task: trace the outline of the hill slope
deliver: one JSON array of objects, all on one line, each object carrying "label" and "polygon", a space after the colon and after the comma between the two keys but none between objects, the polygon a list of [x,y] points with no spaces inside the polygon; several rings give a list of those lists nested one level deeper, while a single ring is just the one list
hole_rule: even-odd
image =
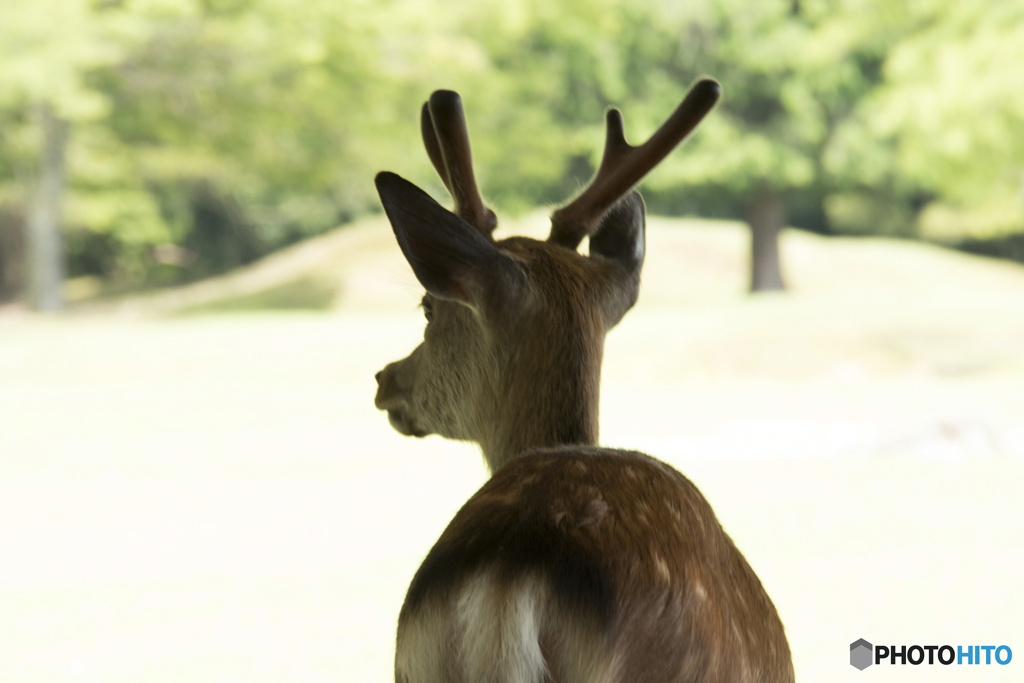
[{"label": "hill slope", "polygon": [[[190,285],[117,301],[113,306],[121,312],[149,316],[209,310],[307,309],[380,310],[406,308],[411,290],[419,290],[397,248],[391,231],[383,217],[375,217],[344,227],[276,253],[229,274]],[[920,243],[878,238],[825,238],[793,229],[782,234],[783,269],[792,293],[799,296],[852,298],[903,296],[920,296],[951,299],[1024,296],[1024,267],[967,255]],[[649,217],[647,235],[647,255],[640,306],[704,305],[743,297],[747,283],[747,228],[736,222]],[[499,228],[497,237],[520,234],[543,238],[548,227],[545,215],[537,213]]]}]

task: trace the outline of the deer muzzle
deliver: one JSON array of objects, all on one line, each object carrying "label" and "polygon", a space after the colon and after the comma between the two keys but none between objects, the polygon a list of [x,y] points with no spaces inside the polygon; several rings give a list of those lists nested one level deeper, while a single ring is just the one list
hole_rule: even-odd
[{"label": "deer muzzle", "polygon": [[422,437],[430,433],[418,426],[410,410],[410,396],[411,386],[403,369],[404,361],[397,361],[389,364],[375,375],[378,387],[375,397],[375,406],[379,409],[387,412],[390,425],[399,433],[408,436]]}]

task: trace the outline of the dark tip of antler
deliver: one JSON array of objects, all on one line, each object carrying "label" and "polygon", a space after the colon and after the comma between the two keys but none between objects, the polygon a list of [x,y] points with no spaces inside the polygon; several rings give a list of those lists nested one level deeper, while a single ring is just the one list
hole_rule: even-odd
[{"label": "dark tip of antler", "polygon": [[720,97],[722,92],[722,88],[719,82],[711,78],[703,77],[696,82],[691,88],[690,93],[700,98],[710,100],[712,106]]},{"label": "dark tip of antler", "polygon": [[606,114],[606,151],[627,144],[624,135],[624,121],[620,110],[611,107]]},{"label": "dark tip of antler", "polygon": [[464,114],[461,97],[456,91],[440,89],[433,92],[430,96],[428,104],[432,113],[441,116],[456,116],[460,118],[464,118]]}]

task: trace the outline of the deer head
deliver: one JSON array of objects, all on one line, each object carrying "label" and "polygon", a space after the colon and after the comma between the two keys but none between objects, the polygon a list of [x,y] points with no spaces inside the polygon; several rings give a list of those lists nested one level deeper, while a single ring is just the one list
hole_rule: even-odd
[{"label": "deer head", "polygon": [[[438,90],[422,108],[421,127],[428,155],[454,200],[454,211],[448,211],[415,185],[392,173],[379,173],[375,185],[403,253],[426,292],[421,303],[427,322],[423,341],[407,358],[390,364],[377,374],[376,407],[387,411],[392,426],[402,434],[417,436],[432,434],[479,443],[492,472],[529,447],[597,443],[600,368],[605,335],[636,302],[644,253],[644,202],[632,188],[695,128],[720,97],[720,86],[711,79],[698,80],[669,119],[642,145],[633,147],[624,140],[622,116],[615,108],[607,113],[607,142],[599,169],[587,188],[572,201],[552,214],[552,229],[546,242],[516,236],[495,242],[492,235],[497,223],[494,213],[484,205],[475,179],[465,118],[458,94]],[[589,237],[589,256],[576,252],[583,238]]]}]

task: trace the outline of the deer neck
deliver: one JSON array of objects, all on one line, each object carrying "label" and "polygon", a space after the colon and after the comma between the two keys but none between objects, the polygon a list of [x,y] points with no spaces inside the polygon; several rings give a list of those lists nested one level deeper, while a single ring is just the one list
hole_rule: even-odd
[{"label": "deer neck", "polygon": [[[574,345],[564,353],[541,356],[549,362],[517,368],[513,362],[507,381],[498,383],[501,389],[493,402],[493,414],[481,431],[479,442],[490,471],[494,473],[523,453],[532,449],[573,445],[596,445],[598,441],[599,392],[603,339],[598,338],[586,344]],[[536,359],[537,355],[525,355],[522,357]]]}]

